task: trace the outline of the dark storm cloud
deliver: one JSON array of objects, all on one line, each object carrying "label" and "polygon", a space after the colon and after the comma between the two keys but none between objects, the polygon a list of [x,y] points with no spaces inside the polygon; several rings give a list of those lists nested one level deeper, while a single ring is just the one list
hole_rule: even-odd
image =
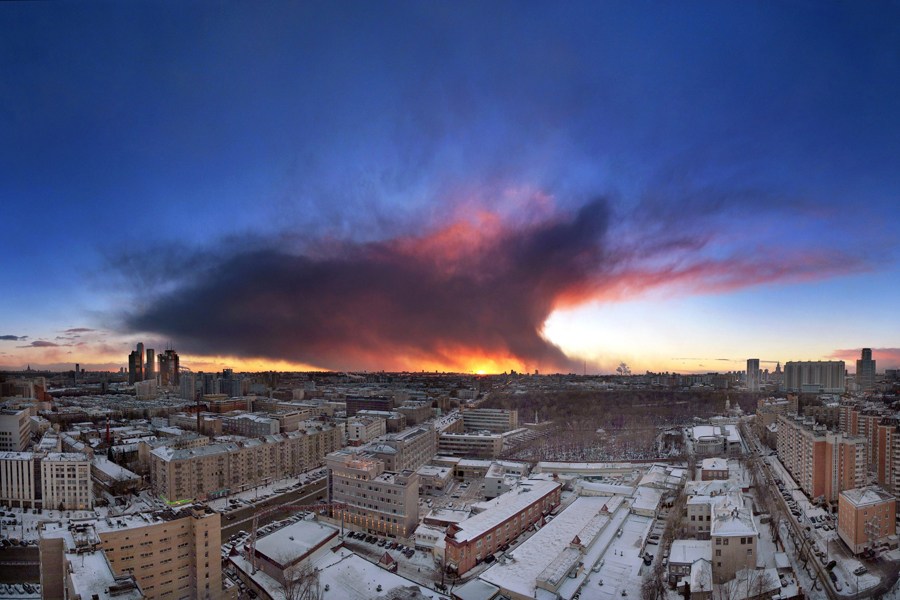
[{"label": "dark storm cloud", "polygon": [[0,341],[18,341],[23,340],[27,338],[27,336],[5,335],[0,335]]},{"label": "dark storm cloud", "polygon": [[[550,213],[527,222],[488,217],[461,220],[423,234],[367,243],[304,238],[289,233],[269,241],[259,238],[242,243],[231,237],[212,249],[169,248],[170,253],[157,255],[158,271],[145,263],[142,273],[129,278],[142,304],[123,317],[128,331],[165,336],[187,353],[277,359],[335,369],[391,369],[436,367],[467,370],[484,358],[505,365],[513,361],[546,371],[577,369],[578,364],[541,335],[544,324],[555,309],[591,301],[622,301],[660,287],[682,294],[723,293],[756,285],[814,280],[867,269],[861,256],[808,247],[746,250],[744,245],[727,246],[718,235],[685,236],[677,225],[627,231],[620,224],[614,237],[607,201],[597,199],[573,213]],[[696,216],[699,225],[717,215]]]},{"label": "dark storm cloud", "polygon": [[[211,261],[194,283],[158,298],[145,310],[127,317],[129,329],[169,336],[190,352],[285,359],[333,368],[394,368],[413,363],[462,368],[468,356],[513,357],[539,369],[570,369],[573,365],[560,349],[540,336],[543,323],[561,298],[589,285],[603,259],[603,240],[608,218],[606,202],[596,200],[568,219],[553,219],[519,230],[499,230],[489,239],[471,230],[450,229],[435,236],[365,244],[341,243],[324,256],[297,255],[271,248],[254,248]],[[466,245],[476,243],[478,250],[468,251]]]}]

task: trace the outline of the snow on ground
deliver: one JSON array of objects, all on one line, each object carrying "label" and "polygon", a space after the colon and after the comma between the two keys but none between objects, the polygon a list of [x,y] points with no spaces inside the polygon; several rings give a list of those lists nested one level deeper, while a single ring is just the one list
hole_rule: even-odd
[{"label": "snow on ground", "polygon": [[818,600],[827,598],[826,593],[819,582],[814,583],[809,573],[817,573],[810,564],[811,571],[804,570],[802,562],[799,558],[799,549],[794,546],[787,528],[789,526],[785,523],[781,523],[780,537],[785,545],[785,551],[790,560],[795,573],[801,588],[811,600]]}]

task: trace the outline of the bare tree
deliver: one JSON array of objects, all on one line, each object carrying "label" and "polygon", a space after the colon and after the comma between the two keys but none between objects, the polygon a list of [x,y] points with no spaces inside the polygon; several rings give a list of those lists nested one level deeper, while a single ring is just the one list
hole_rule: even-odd
[{"label": "bare tree", "polygon": [[768,595],[773,587],[774,581],[769,573],[761,569],[751,569],[747,571],[747,599],[758,599]]},{"label": "bare tree", "polygon": [[285,600],[321,600],[322,594],[319,584],[318,570],[312,568],[308,565],[290,567],[284,571],[282,580],[280,583],[279,588]]},{"label": "bare tree", "polygon": [[730,580],[713,586],[712,595],[713,600],[739,600],[739,583],[737,579],[732,579]]},{"label": "bare tree", "polygon": [[647,570],[644,576],[641,589],[641,594],[642,600],[663,600],[666,596],[666,570],[662,563],[661,557],[657,557],[653,563],[652,568]]}]

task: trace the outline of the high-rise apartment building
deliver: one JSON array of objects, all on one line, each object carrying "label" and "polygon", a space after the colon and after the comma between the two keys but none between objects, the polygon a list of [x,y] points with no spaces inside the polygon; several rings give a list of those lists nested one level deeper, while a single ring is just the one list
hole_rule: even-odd
[{"label": "high-rise apartment building", "polygon": [[876,362],[872,357],[872,350],[869,348],[863,348],[861,352],[861,358],[856,361],[856,383],[862,391],[871,391],[875,389]]},{"label": "high-rise apartment building", "polygon": [[781,461],[807,495],[812,499],[823,497],[827,502],[835,503],[841,491],[864,485],[866,476],[866,439],[860,436],[849,436],[830,432],[824,427],[798,417],[780,416],[778,420],[778,453]]},{"label": "high-rise apartment building", "polygon": [[785,364],[784,375],[784,387],[786,391],[793,392],[820,393],[843,393],[845,389],[845,377],[846,369],[844,361],[792,361]]},{"label": "high-rise apartment building", "polygon": [[760,379],[759,358],[752,358],[747,360],[746,375],[747,390],[752,391],[759,391],[760,387]]}]

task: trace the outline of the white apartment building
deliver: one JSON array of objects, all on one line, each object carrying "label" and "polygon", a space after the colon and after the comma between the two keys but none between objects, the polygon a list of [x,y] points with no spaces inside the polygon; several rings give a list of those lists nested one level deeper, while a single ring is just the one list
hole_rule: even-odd
[{"label": "white apartment building", "polygon": [[477,408],[462,411],[463,422],[465,431],[490,431],[494,433],[501,433],[518,428],[518,415],[517,410],[496,409],[484,408]]},{"label": "white apartment building", "polygon": [[443,455],[478,458],[492,459],[500,457],[503,446],[503,434],[469,434],[441,433],[439,439],[438,452]]},{"label": "white apartment building", "polygon": [[353,445],[359,445],[386,434],[386,423],[385,419],[376,417],[352,417],[346,421],[347,441]]},{"label": "white apartment building", "polygon": [[19,452],[24,450],[28,447],[30,440],[31,427],[30,422],[31,410],[27,408],[23,409],[4,409],[0,410],[0,452]]},{"label": "white apartment building", "polygon": [[33,452],[2,452],[0,456],[0,503],[9,506],[28,508],[35,508],[36,492],[36,478],[34,456]]},{"label": "white apartment building", "polygon": [[50,509],[75,510],[87,510],[93,508],[93,497],[91,477],[91,460],[86,454],[76,453],[49,453],[41,462],[41,478],[42,502],[44,507]]}]

